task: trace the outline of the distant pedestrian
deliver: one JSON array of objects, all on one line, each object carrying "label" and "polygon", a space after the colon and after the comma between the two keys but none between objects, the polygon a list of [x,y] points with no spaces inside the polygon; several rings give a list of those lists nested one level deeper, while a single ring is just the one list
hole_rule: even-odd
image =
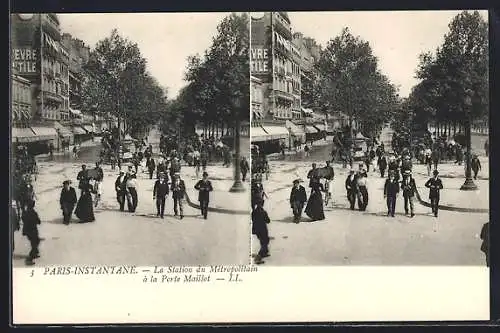
[{"label": "distant pedestrian", "polygon": [[433,173],[433,177],[428,180],[425,184],[426,187],[429,188],[429,198],[431,202],[432,213],[433,213],[435,217],[438,217],[438,212],[440,196],[440,190],[443,189],[443,185],[441,180],[438,176],[439,173],[438,170],[434,170]]},{"label": "distant pedestrian", "polygon": [[23,225],[23,235],[27,237],[31,245],[31,249],[25,261],[26,265],[34,265],[34,259],[35,259],[40,257],[39,246],[41,240],[39,236],[38,227],[41,223],[38,213],[34,210],[35,201],[31,200],[27,204],[27,209],[23,213],[22,217]]},{"label": "distant pedestrian", "polygon": [[63,187],[60,194],[60,205],[63,215],[63,224],[69,225],[74,208],[77,202],[77,197],[75,189],[71,185],[71,180],[67,180],[63,182]]},{"label": "distant pedestrian", "polygon": [[383,155],[379,157],[378,162],[378,166],[380,173],[381,178],[383,178],[385,177],[385,173],[387,166],[387,160],[385,156]]},{"label": "distant pedestrian", "polygon": [[345,186],[347,193],[347,198],[349,202],[351,211],[352,210],[354,210],[357,194],[357,176],[355,175],[355,171],[352,169],[350,169],[348,177],[347,177],[345,182]]},{"label": "distant pedestrian", "polygon": [[433,161],[431,157],[431,153],[430,152],[426,152],[424,159],[424,162],[426,166],[427,170],[427,174],[430,178],[431,172]]},{"label": "distant pedestrian", "polygon": [[434,166],[434,170],[438,170],[437,169],[440,159],[440,154],[438,149],[437,148],[432,151],[431,156]]},{"label": "distant pedestrian", "polygon": [[152,179],[153,177],[154,172],[156,167],[155,162],[153,158],[148,158],[146,162],[146,166],[148,170],[149,174],[149,179]]},{"label": "distant pedestrian", "polygon": [[77,174],[77,179],[79,182],[78,188],[81,190],[81,194],[83,194],[83,190],[87,188],[89,183],[88,174],[88,170],[86,169],[86,165],[82,165],[81,167],[81,171]]},{"label": "distant pedestrian", "polygon": [[410,209],[410,216],[414,218],[414,197],[417,191],[415,181],[412,175],[410,170],[406,170],[404,173],[402,183],[401,181],[401,186],[403,194],[405,214],[408,215],[409,213],[409,207]]},{"label": "distant pedestrian", "polygon": [[246,176],[250,168],[249,169],[249,164],[246,158],[244,157],[242,157],[240,163],[240,169],[242,176],[242,181],[245,182],[246,180]]},{"label": "distant pedestrian", "polygon": [[255,264],[263,264],[263,258],[270,256],[269,251],[269,244],[270,240],[269,235],[267,224],[271,223],[267,212],[263,207],[264,202],[260,200],[256,202],[256,206],[253,210],[251,215],[252,221],[252,232],[258,239],[260,243],[260,249],[255,257]]},{"label": "distant pedestrian", "polygon": [[290,195],[290,204],[293,212],[294,218],[294,223],[299,223],[304,205],[307,201],[307,196],[305,188],[300,184],[300,179],[293,180],[293,186]]},{"label": "distant pedestrian", "polygon": [[159,179],[156,180],[154,185],[153,192],[153,200],[156,200],[157,216],[162,218],[164,218],[164,214],[166,199],[169,193],[169,186],[164,172],[159,173]]},{"label": "distant pedestrian", "polygon": [[485,154],[487,158],[489,155],[489,141],[487,138],[484,145]]},{"label": "distant pedestrian", "polygon": [[206,219],[207,219],[209,200],[210,202],[210,194],[213,190],[212,184],[208,178],[208,173],[204,171],[203,175],[203,179],[198,181],[194,188],[199,191],[198,199],[199,201],[201,213],[205,220]]},{"label": "distant pedestrian", "polygon": [[309,157],[310,148],[309,147],[307,143],[306,142],[304,149],[306,159],[308,157]]},{"label": "distant pedestrian", "polygon": [[481,164],[479,159],[477,155],[473,155],[472,159],[471,160],[471,169],[473,170],[474,174],[474,179],[477,179],[478,172],[481,170]]},{"label": "distant pedestrian", "polygon": [[113,152],[112,154],[111,152],[110,157],[110,161],[111,167],[113,171],[116,169],[116,158]]},{"label": "distant pedestrian", "polygon": [[102,195],[102,184],[104,176],[103,170],[100,162],[96,162],[94,170],[95,172],[95,181],[94,185],[95,199],[95,207],[97,207],[101,199]]},{"label": "distant pedestrian", "polygon": [[252,176],[253,178],[251,184],[251,206],[253,210],[256,207],[258,202],[262,201],[262,204],[264,204],[264,201],[266,197],[267,199],[267,195],[264,190],[262,182],[262,175],[258,173],[253,173]]},{"label": "distant pedestrian", "polygon": [[394,171],[390,171],[388,179],[386,179],[384,186],[384,198],[386,198],[387,208],[387,216],[395,217],[395,211],[397,195],[399,192],[399,184],[395,177]]},{"label": "distant pedestrian", "polygon": [[175,173],[172,182],[171,191],[172,189],[172,195],[174,203],[174,213],[177,217],[179,212],[180,214],[180,219],[183,219],[184,215],[183,209],[183,205],[186,191],[184,180],[181,179],[180,174],[181,173]]}]

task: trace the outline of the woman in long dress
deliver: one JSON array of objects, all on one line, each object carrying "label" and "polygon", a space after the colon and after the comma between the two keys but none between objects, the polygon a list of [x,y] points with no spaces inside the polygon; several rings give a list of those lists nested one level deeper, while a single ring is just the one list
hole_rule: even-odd
[{"label": "woman in long dress", "polygon": [[311,192],[305,211],[306,215],[313,221],[325,220],[325,217],[323,207],[323,199],[322,192],[324,192],[324,186],[318,181],[320,180],[314,177],[311,187]]},{"label": "woman in long dress", "polygon": [[95,221],[95,218],[93,209],[92,194],[91,196],[92,187],[90,184],[86,184],[82,190],[82,194],[79,199],[76,207],[75,214],[79,219],[81,223],[91,222]]}]

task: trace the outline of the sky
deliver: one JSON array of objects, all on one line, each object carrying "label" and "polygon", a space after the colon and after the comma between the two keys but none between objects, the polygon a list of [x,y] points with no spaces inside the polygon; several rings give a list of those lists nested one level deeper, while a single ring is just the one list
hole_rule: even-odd
[{"label": "sky", "polygon": [[149,71],[158,81],[162,86],[168,89],[168,98],[176,98],[180,89],[187,84],[183,79],[188,56],[198,54],[203,55],[204,51],[210,47],[212,40],[217,31],[217,26],[228,13],[107,13],[103,14],[58,14],[62,31],[82,40],[92,49],[98,41],[109,36],[113,28],[117,28],[121,36],[125,37],[138,44],[143,57],[147,60],[147,66]]},{"label": "sky", "polygon": [[[338,36],[344,27],[348,27],[352,34],[369,42],[375,55],[379,60],[380,68],[399,89],[400,97],[407,97],[411,91],[411,89],[418,81],[415,77],[415,71],[417,67],[419,54],[429,51],[434,52],[438,46],[444,42],[444,36],[448,31],[448,24],[460,11],[394,11],[390,12],[374,11],[366,12],[288,12],[293,32],[302,32],[305,36],[313,38],[324,47],[331,38]],[[486,22],[489,16],[487,11],[480,11]]]}]

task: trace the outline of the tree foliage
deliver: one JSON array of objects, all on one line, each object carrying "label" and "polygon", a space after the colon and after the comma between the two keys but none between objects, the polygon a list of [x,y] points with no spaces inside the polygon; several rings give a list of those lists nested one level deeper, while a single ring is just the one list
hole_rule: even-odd
[{"label": "tree foliage", "polygon": [[[247,14],[240,15],[233,13],[223,19],[217,28],[217,34],[213,39],[211,45],[202,57],[198,55],[189,57],[184,79],[189,83],[181,91],[175,101],[169,104],[168,116],[163,119],[163,129],[168,131],[173,122],[189,131],[193,130],[196,124],[201,124],[205,127],[213,125],[227,128],[232,127],[236,116],[245,120],[249,120],[249,19]],[[237,96],[240,103],[236,114],[234,101]]]},{"label": "tree foliage", "polygon": [[[435,54],[427,53],[421,55],[419,65],[416,72],[419,83],[415,86],[410,95],[410,106],[416,117],[416,121],[426,123],[431,119],[438,123],[450,123],[464,125],[469,111],[472,119],[482,119],[487,116],[488,110],[488,31],[487,24],[478,12],[463,11],[452,19],[449,25],[449,31],[445,36],[443,44],[435,50]],[[470,106],[467,102],[466,95],[471,97]]]},{"label": "tree foliage", "polygon": [[397,90],[385,75],[380,72],[377,59],[373,54],[371,47],[368,42],[352,35],[347,28],[344,28],[340,35],[330,40],[325,48],[321,51],[320,58],[316,65],[319,76],[315,89],[318,93],[317,99],[318,107],[326,109],[332,115],[338,112],[344,113],[359,124],[364,135],[369,136],[377,135],[384,123],[390,119],[392,113],[398,104]]},{"label": "tree foliage", "polygon": [[148,73],[146,67],[146,61],[143,57],[137,44],[119,35],[118,31],[114,29],[109,36],[98,42],[95,48],[91,50],[89,61],[85,66],[86,77],[83,86],[83,104],[86,109],[95,109],[100,114],[110,114],[116,116],[120,116],[127,126],[126,131],[133,135],[144,130],[148,126],[158,121],[162,112],[166,110],[166,90],[162,88],[155,78]]}]

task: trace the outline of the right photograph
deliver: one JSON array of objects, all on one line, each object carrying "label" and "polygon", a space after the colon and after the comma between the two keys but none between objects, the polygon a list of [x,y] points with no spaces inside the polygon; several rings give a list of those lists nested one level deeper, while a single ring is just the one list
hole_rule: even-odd
[{"label": "right photograph", "polygon": [[251,157],[252,255],[254,263],[267,266],[341,265],[350,266],[376,265],[413,266],[488,266],[489,194],[489,67],[488,11],[458,11],[284,12],[251,13],[250,55],[251,107]]}]

